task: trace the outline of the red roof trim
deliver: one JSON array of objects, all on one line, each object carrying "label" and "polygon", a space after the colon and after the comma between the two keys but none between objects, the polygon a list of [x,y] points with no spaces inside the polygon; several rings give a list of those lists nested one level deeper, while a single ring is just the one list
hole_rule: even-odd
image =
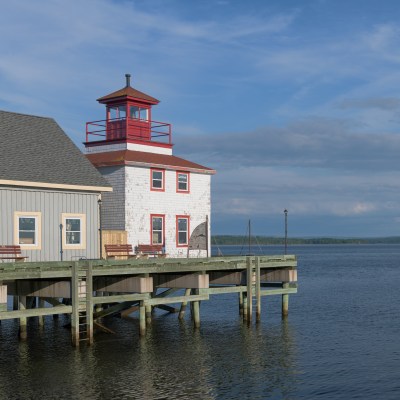
[{"label": "red roof trim", "polygon": [[175,156],[169,155],[152,153],[129,150],[121,150],[119,151],[115,151],[99,153],[87,154],[86,156],[96,167],[118,165],[131,165],[144,166],[154,168],[162,168],[174,170],[183,170],[215,175],[216,171],[212,169]]}]

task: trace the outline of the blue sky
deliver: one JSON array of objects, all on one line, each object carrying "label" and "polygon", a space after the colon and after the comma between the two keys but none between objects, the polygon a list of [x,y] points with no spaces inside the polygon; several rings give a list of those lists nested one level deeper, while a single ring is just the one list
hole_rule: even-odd
[{"label": "blue sky", "polygon": [[17,0],[3,3],[0,15],[0,109],[53,117],[79,146],[83,142],[86,122],[104,118],[103,106],[96,103],[96,98],[123,87],[125,73],[132,73],[132,86],[161,100],[153,112],[153,119],[173,123],[174,154],[218,169],[213,181],[212,198],[213,210],[212,221],[213,233],[245,234],[247,220],[251,218],[254,232],[259,235],[283,235],[285,207],[289,210],[289,236],[381,236],[400,235],[400,3],[392,0],[289,0],[249,1],[121,0],[40,0]]}]

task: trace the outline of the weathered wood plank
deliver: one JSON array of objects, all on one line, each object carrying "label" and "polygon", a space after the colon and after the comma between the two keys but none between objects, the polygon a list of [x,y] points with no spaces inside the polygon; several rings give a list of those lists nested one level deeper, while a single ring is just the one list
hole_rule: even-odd
[{"label": "weathered wood plank", "polygon": [[72,313],[72,306],[61,305],[63,306],[52,307],[46,308],[40,308],[21,310],[8,311],[4,312],[0,312],[0,320],[15,319],[23,317],[27,318],[30,317],[36,317],[41,315],[46,316],[44,315],[67,314]]}]

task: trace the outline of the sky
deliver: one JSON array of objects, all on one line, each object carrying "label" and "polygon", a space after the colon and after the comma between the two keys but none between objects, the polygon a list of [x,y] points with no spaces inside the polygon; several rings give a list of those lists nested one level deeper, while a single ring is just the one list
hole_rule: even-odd
[{"label": "sky", "polygon": [[288,209],[288,236],[378,237],[400,235],[400,3],[396,0],[102,0],[21,0],[1,1],[0,26],[0,110],[52,117],[81,149],[85,138],[85,122],[106,118],[104,106],[97,103],[96,99],[125,86],[125,72],[132,75],[131,86],[162,101],[153,110],[153,120],[172,123],[174,154],[218,170],[212,181],[212,234],[246,234],[247,220],[251,219],[254,235],[284,235],[284,209]]}]

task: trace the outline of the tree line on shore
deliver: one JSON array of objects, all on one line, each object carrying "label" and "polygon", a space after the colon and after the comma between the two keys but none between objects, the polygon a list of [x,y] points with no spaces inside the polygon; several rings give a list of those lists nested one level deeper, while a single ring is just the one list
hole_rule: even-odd
[{"label": "tree line on shore", "polygon": [[[394,237],[348,238],[331,237],[297,238],[288,238],[287,241],[288,245],[309,244],[400,244],[400,236],[394,236]],[[212,235],[212,245],[241,245],[249,243],[249,237],[238,235]],[[254,245],[283,245],[285,240],[284,237],[254,236],[253,235],[250,242]]]}]

